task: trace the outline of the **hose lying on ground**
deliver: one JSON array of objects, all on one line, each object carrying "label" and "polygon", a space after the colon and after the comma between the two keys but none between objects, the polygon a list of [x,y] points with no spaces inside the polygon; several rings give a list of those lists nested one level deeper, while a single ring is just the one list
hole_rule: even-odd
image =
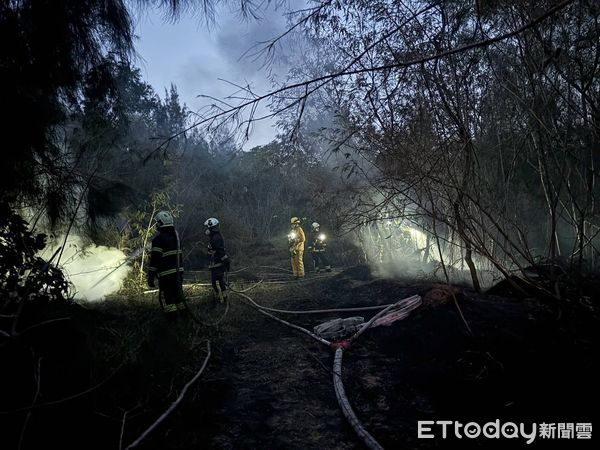
[{"label": "hose lying on ground", "polygon": [[[267,284],[281,284],[308,283],[313,281],[331,277],[340,272],[331,272],[323,274],[300,279],[278,278],[269,279],[265,277],[261,277],[260,282]],[[213,285],[210,283],[195,282],[193,283],[186,283],[182,285],[184,288],[195,287],[209,287]],[[150,294],[155,293],[159,291],[158,289],[152,289],[141,292],[144,294]],[[243,271],[240,269],[230,274],[234,274]],[[276,277],[280,275],[277,273]],[[252,280],[246,280],[250,282]]]},{"label": "hose lying on ground", "polygon": [[[257,303],[249,297],[245,298],[255,306],[265,311],[277,312],[277,313],[298,315],[315,314],[323,314],[339,312],[353,312],[377,310],[384,310],[372,318],[369,326],[390,310],[394,309],[395,306],[399,306],[403,302],[410,300],[411,302],[418,298],[418,306],[420,303],[420,296],[414,294],[414,296],[406,298],[396,303],[363,307],[340,308],[328,309],[304,310],[286,310],[264,306]],[[264,281],[262,280],[247,289],[240,291],[230,288],[233,293],[243,293],[249,291]]]},{"label": "hose lying on ground", "polygon": [[[321,314],[341,312],[351,312],[370,311],[386,309],[385,312],[387,312],[387,308],[395,306],[397,304],[387,304],[374,306],[362,307],[341,308],[329,309],[303,310],[285,310],[263,306],[256,303],[255,302],[255,306],[267,311],[275,312],[285,314],[301,315],[312,314]],[[239,291],[242,292],[247,292],[245,291]]]},{"label": "hose lying on ground", "polygon": [[347,398],[343,384],[342,377],[342,364],[343,348],[336,348],[333,367],[333,381],[336,397],[343,414],[356,433],[370,450],[383,450],[383,447],[364,428],[354,412]]},{"label": "hose lying on ground", "polygon": [[233,293],[240,296],[248,301],[247,305],[248,304],[256,309],[260,313],[269,317],[285,325],[295,329],[304,333],[321,343],[329,347],[332,343],[320,337],[308,330],[304,328],[286,321],[275,316],[261,309],[261,306],[256,303],[252,298],[245,294],[239,291],[232,290]]},{"label": "hose lying on ground", "polygon": [[[206,322],[199,318],[193,311],[188,302],[189,300],[199,298],[204,295],[197,295],[199,296],[184,297],[183,303],[186,310],[194,322],[201,325],[211,327],[218,326],[226,317],[230,307],[230,303],[227,297],[225,301],[225,310],[221,316],[215,321],[211,322]],[[261,284],[263,280],[261,280],[256,283],[238,292],[242,293],[247,292]]]},{"label": "hose lying on ground", "polygon": [[[337,400],[343,414],[356,433],[368,448],[372,450],[379,450],[383,448],[364,428],[354,412],[346,395],[341,376],[342,370],[343,351],[369,328],[375,324],[380,319],[384,318],[385,314],[393,310],[393,321],[402,319],[408,316],[410,312],[420,306],[422,297],[415,295],[404,299],[392,304],[358,308],[343,308],[323,310],[291,311],[265,307],[255,302],[246,292],[265,281],[261,280],[243,291],[238,291],[230,287],[230,291],[246,300],[246,303],[262,314],[282,324],[299,331],[330,348],[335,348],[335,355],[333,369],[333,382]],[[292,314],[307,314],[377,310],[381,310],[366,323],[349,339],[339,342],[331,342],[302,327],[279,318],[267,311]],[[223,320],[229,309],[229,302],[227,302],[225,312],[216,322],[207,324],[199,320],[191,311],[188,305],[184,302],[186,307],[195,321],[204,325],[216,326]]]},{"label": "hose lying on ground", "polygon": [[356,433],[368,448],[372,450],[382,450],[383,448],[366,430],[362,425],[353,410],[346,395],[341,376],[342,370],[342,359],[344,348],[348,348],[351,342],[355,340],[378,320],[395,307],[401,307],[392,313],[396,315],[395,320],[399,320],[406,317],[413,310],[420,306],[421,302],[421,297],[417,295],[407,298],[386,306],[370,320],[354,335],[348,340],[337,343],[333,343],[326,340],[304,328],[286,321],[275,316],[266,311],[264,307],[255,302],[252,298],[245,294],[234,290],[232,292],[247,300],[247,304],[251,306],[261,313],[283,324],[306,334],[321,343],[331,348],[336,348],[333,369],[333,376],[334,388],[339,405],[345,417]]},{"label": "hose lying on ground", "polygon": [[362,334],[375,323],[375,321],[381,317],[386,313],[391,310],[395,307],[402,305],[402,306],[397,312],[401,311],[405,314],[402,318],[407,317],[409,313],[417,307],[421,305],[422,301],[420,295],[414,295],[400,301],[390,305],[378,313],[374,316],[357,331],[348,341],[353,342]]},{"label": "hose lying on ground", "polygon": [[224,304],[225,302],[225,309],[223,313],[216,321],[210,322],[206,322],[201,319],[193,312],[188,303],[188,299],[183,299],[183,303],[186,310],[194,322],[200,325],[211,327],[217,326],[224,320],[228,313],[230,306],[228,299],[225,299]]}]

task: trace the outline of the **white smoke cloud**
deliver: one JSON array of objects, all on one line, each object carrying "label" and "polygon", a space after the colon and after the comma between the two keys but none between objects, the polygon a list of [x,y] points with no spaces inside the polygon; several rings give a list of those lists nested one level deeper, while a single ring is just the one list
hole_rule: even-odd
[{"label": "white smoke cloud", "polygon": [[[79,235],[69,235],[59,262],[59,266],[67,278],[72,284],[75,298],[88,301],[94,301],[101,300],[110,294],[118,291],[131,268],[126,264],[127,256],[121,251],[115,248],[103,246],[87,245]],[[60,236],[43,250],[41,256],[46,259],[50,258],[64,242],[64,236]]]},{"label": "white smoke cloud", "polygon": [[[472,284],[472,278],[464,259],[464,251],[459,242],[450,242],[440,239],[441,248],[438,248],[438,243],[434,236],[430,235],[428,240],[426,234],[407,221],[397,220],[381,220],[362,227],[358,230],[359,244],[367,258],[371,270],[376,276],[384,278],[405,278],[434,280],[445,282],[447,273],[450,283]],[[476,267],[480,285],[485,288],[491,286],[499,280],[499,274],[490,262],[479,256],[474,254],[472,258]],[[440,259],[443,258],[444,268]]]}]

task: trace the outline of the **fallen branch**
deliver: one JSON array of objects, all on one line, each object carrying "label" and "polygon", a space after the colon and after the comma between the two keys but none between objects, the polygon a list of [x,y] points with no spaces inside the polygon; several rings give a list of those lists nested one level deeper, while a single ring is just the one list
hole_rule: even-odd
[{"label": "fallen branch", "polygon": [[184,387],[178,397],[160,417],[148,428],[133,442],[126,448],[128,450],[136,447],[148,437],[154,429],[160,425],[177,407],[182,401],[190,386],[195,383],[203,372],[211,355],[210,341],[207,341],[207,355],[200,369],[195,375]]},{"label": "fallen branch", "polygon": [[464,315],[463,314],[462,310],[459,305],[455,294],[453,292],[452,294],[453,300],[456,307],[463,322],[464,323],[469,334],[472,336],[474,335],[471,328],[468,323]]},{"label": "fallen branch", "polygon": [[41,384],[41,364],[42,358],[40,357],[37,362],[37,367],[35,375],[36,391],[32,403],[31,407],[28,411],[25,418],[21,431],[19,439],[18,449],[21,450],[25,436],[25,433],[29,423],[36,403],[39,397]]},{"label": "fallen branch", "polygon": [[124,412],[123,417],[121,423],[120,431],[119,450],[122,450],[122,445],[125,428],[126,421],[129,410],[125,411]]}]

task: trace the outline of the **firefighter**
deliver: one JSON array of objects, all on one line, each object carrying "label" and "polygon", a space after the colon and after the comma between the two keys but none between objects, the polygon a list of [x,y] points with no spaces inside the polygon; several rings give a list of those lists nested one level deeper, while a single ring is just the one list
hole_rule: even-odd
[{"label": "firefighter", "polygon": [[318,274],[322,269],[327,272],[331,272],[331,266],[326,255],[326,235],[320,232],[320,224],[316,222],[311,224],[312,238],[312,243],[309,247],[313,258],[314,269]]},{"label": "firefighter", "polygon": [[178,234],[174,226],[174,222],[172,214],[167,211],[159,211],[155,217],[158,233],[152,240],[150,263],[148,271],[148,284],[151,288],[155,288],[155,279],[158,278],[159,290],[159,300],[164,299],[164,311],[167,313],[176,312],[183,299],[182,283],[183,275],[182,253]]},{"label": "firefighter", "polygon": [[224,241],[219,229],[219,221],[215,218],[209,218],[203,223],[206,228],[205,233],[209,238],[208,252],[211,258],[209,269],[211,273],[211,281],[214,293],[214,297],[219,299],[220,302],[224,302],[228,297],[226,280],[230,267],[230,259],[226,253]]},{"label": "firefighter", "polygon": [[291,217],[291,232],[288,236],[289,242],[289,248],[291,256],[291,261],[294,277],[297,279],[303,278],[305,275],[303,259],[305,240],[305,235],[303,230],[300,225],[300,219],[297,217]]}]

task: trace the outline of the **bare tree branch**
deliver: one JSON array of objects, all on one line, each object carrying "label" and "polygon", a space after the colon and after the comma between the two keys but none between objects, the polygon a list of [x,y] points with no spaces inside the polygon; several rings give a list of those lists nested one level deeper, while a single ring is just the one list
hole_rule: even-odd
[{"label": "bare tree branch", "polygon": [[[427,56],[423,56],[404,61],[396,61],[392,63],[376,66],[371,66],[351,69],[375,44],[385,41],[391,34],[387,34],[375,43],[369,46],[342,70],[330,74],[317,77],[301,82],[286,85],[262,95],[252,93],[251,98],[234,107],[223,110],[197,121],[179,132],[171,136],[158,146],[145,160],[149,159],[154,152],[158,151],[170,142],[194,128],[214,122],[219,119],[230,120],[250,106],[252,110],[250,121],[252,121],[252,114],[256,109],[257,105],[262,101],[282,93],[299,88],[305,88],[305,94],[291,103],[300,102],[302,98],[312,94],[318,89],[337,78],[366,73],[384,71],[397,68],[419,65],[477,48],[483,48],[518,35],[530,29],[574,3],[575,0],[563,0],[535,18],[514,30],[486,39],[463,45]],[[425,11],[439,4],[435,3],[414,14],[409,20],[413,19]],[[309,90],[307,86],[318,85]],[[396,32],[402,27],[397,27]]]},{"label": "bare tree branch", "polygon": [[177,398],[161,416],[149,427],[135,440],[126,449],[131,449],[136,447],[144,441],[152,432],[158,426],[173,412],[182,401],[191,385],[194,384],[203,372],[211,356],[211,352],[210,341],[207,341],[206,351],[207,349],[207,355],[201,367],[191,380],[186,384]]}]

